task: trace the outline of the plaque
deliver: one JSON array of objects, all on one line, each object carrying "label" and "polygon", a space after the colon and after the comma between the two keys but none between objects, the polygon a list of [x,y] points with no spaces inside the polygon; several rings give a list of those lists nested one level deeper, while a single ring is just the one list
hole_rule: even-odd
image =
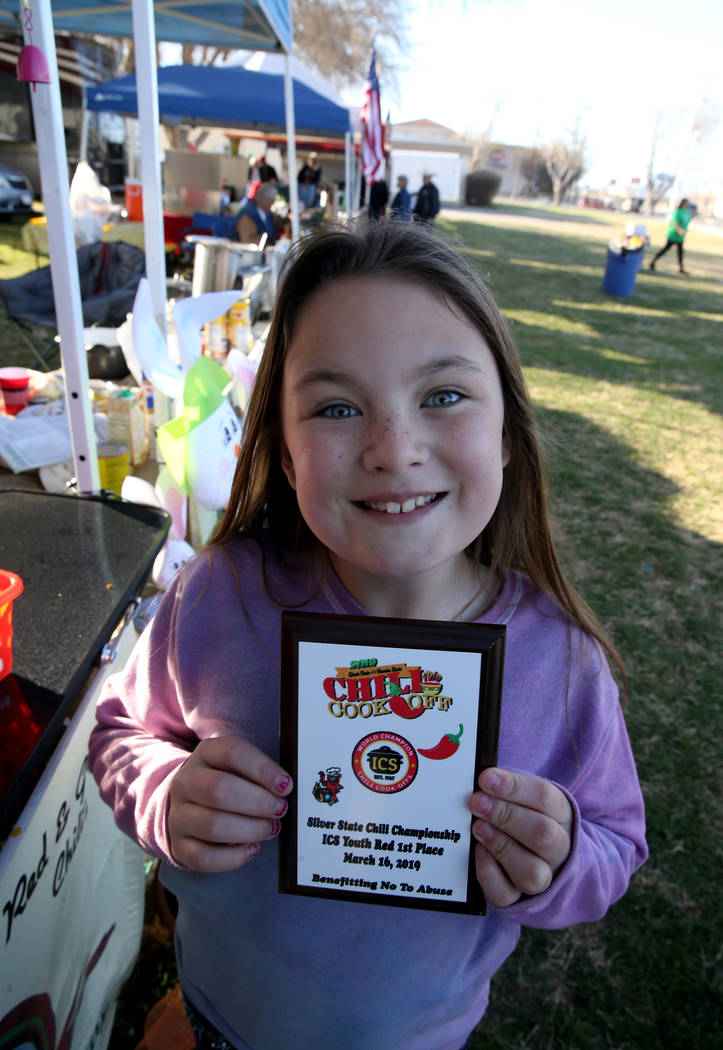
[{"label": "plaque", "polygon": [[283,612],[282,617],[281,733],[280,762],[295,780],[280,838],[280,892],[475,914],[485,913],[484,898],[476,878],[469,802],[481,770],[496,763],[506,628],[500,625]]}]

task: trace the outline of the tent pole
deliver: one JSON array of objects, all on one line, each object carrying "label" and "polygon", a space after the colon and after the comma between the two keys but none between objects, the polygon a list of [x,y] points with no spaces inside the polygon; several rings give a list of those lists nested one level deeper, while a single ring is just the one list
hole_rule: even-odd
[{"label": "tent pole", "polygon": [[138,91],[138,105],[141,143],[141,176],[143,187],[143,214],[146,261],[146,275],[150,285],[154,316],[162,332],[166,333],[166,297],[164,244],[161,187],[161,173],[159,139],[159,115],[156,58],[156,42],[153,6],[150,0],[133,0],[132,5],[136,63],[136,83],[146,85],[148,90]]},{"label": "tent pole", "polygon": [[[57,58],[50,0],[34,0],[34,44],[45,54],[52,82],[33,85],[30,92],[36,136],[43,200],[45,207],[54,301],[61,348],[67,409],[78,490],[85,492],[98,492],[100,487],[96,442],[88,393],[89,380],[84,336],[80,288],[72,216],[69,205],[68,165],[59,84]],[[25,9],[22,0],[20,4],[21,22]]]},{"label": "tent pole", "polygon": [[[138,91],[138,106],[143,210],[144,242],[146,261],[146,276],[149,283],[154,317],[165,338],[167,334],[166,315],[166,281],[159,132],[159,114],[155,26],[152,0],[132,0],[132,8],[136,66],[136,82],[147,86],[147,91]],[[172,403],[160,390],[154,389],[153,427],[157,427],[172,418]]]},{"label": "tent pole", "polygon": [[85,88],[83,88],[83,93],[79,150],[79,160],[87,162],[88,142],[89,114],[86,106],[85,95]]},{"label": "tent pole", "polygon": [[345,134],[345,206],[344,210],[349,220],[351,217],[352,185],[351,137],[351,133],[348,130]]},{"label": "tent pole", "polygon": [[300,232],[299,217],[299,206],[295,130],[295,118],[293,88],[293,80],[291,74],[289,54],[284,52],[284,82],[287,146],[287,160],[289,183],[291,214],[292,241],[298,240]]}]

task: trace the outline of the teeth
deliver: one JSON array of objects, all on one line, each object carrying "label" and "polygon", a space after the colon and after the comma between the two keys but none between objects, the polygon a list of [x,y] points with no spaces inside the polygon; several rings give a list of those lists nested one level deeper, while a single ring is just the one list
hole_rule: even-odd
[{"label": "teeth", "polygon": [[402,504],[392,501],[386,502],[370,503],[366,505],[372,509],[390,514],[409,513],[417,508],[428,504],[436,497],[432,494],[409,499]]}]

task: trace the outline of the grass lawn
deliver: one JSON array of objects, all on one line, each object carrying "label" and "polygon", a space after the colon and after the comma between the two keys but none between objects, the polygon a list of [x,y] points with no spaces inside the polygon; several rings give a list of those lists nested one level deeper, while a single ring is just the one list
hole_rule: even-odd
[{"label": "grass lawn", "polygon": [[[720,738],[715,729],[720,711],[723,445],[721,371],[723,344],[723,239],[692,229],[685,243],[689,277],[680,276],[670,252],[652,274],[642,269],[631,299],[612,299],[601,292],[607,240],[625,224],[621,216],[508,207],[441,222],[443,229],[466,245],[503,305],[522,355],[528,380],[546,436],[554,507],[567,571],[602,618],[625,658],[631,687],[628,723],[646,799],[651,858],[603,922],[553,933],[524,929],[520,946],[492,984],[491,1006],[471,1045],[479,1050],[634,1050],[713,1047],[721,1045],[720,958]],[[655,220],[647,226],[655,249],[664,243],[664,223]]]},{"label": "grass lawn", "polygon": [[[723,520],[721,351],[723,347],[723,239],[692,226],[685,243],[689,277],[679,276],[672,251],[661,261],[655,274],[641,270],[631,299],[613,299],[601,292],[607,242],[627,221],[621,215],[503,205],[493,209],[446,211],[438,226],[466,247],[499,299],[519,345],[548,448],[553,503],[567,572],[608,627],[627,665],[632,693],[627,718],[646,799],[651,857],[625,896],[602,922],[552,933],[524,929],[520,945],[493,983],[490,1010],[472,1039],[473,1050],[710,1050],[721,1045],[720,804],[721,751],[718,736]],[[120,1003],[111,1050],[131,1050],[140,1038],[144,1014],[175,980],[167,934],[150,915],[142,956]],[[0,226],[0,274],[9,276],[35,265],[34,256],[19,256],[10,225]],[[0,363],[33,364],[20,352],[0,317]],[[665,222],[643,219],[656,249],[664,243]]]}]

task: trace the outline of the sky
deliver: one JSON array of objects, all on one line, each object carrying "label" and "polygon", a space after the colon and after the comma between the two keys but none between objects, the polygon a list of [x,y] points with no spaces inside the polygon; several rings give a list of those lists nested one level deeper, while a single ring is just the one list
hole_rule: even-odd
[{"label": "sky", "polygon": [[[409,20],[411,49],[405,59],[398,98],[382,89],[382,113],[390,112],[392,123],[427,118],[474,138],[491,128],[491,141],[529,146],[555,139],[567,140],[578,119],[586,137],[587,170],[582,183],[602,187],[612,179],[623,185],[646,177],[656,123],[659,119],[655,170],[675,174],[682,155],[681,188],[689,193],[704,183],[723,181],[723,4],[718,0],[540,0],[415,0]],[[717,110],[721,123],[705,145],[695,144],[687,133],[701,104],[707,98]]]}]

